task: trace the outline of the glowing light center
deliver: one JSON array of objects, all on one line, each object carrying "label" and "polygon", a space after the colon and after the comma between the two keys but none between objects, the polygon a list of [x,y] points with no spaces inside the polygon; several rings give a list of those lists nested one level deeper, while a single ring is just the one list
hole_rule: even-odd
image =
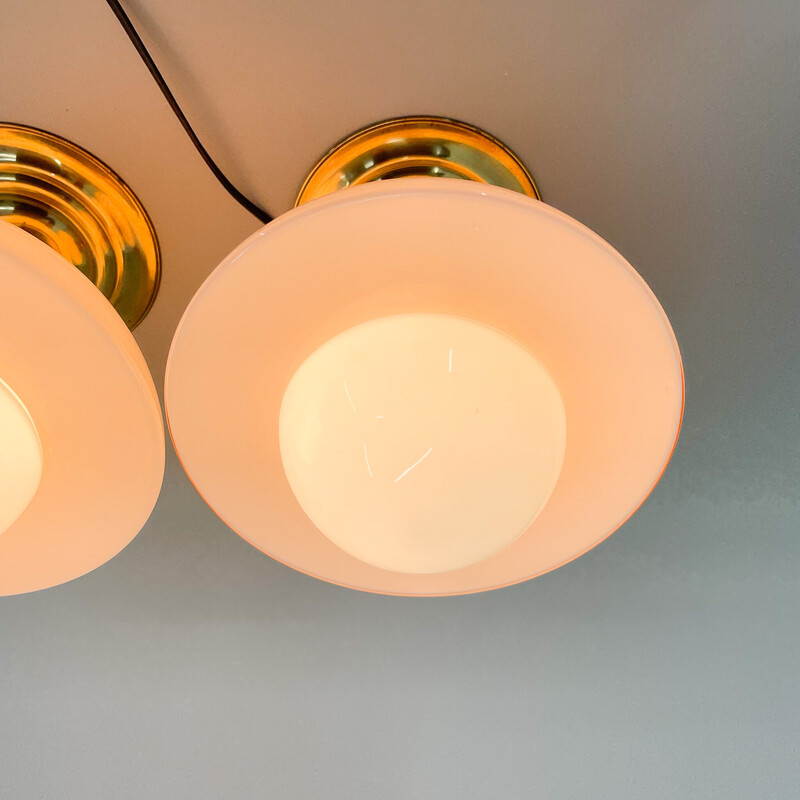
[{"label": "glowing light center", "polygon": [[42,448],[36,428],[26,408],[20,399],[4,381],[0,378],[0,534],[8,529],[29,505],[37,490],[41,479],[43,464]]},{"label": "glowing light center", "polygon": [[532,522],[547,502],[561,470],[566,440],[566,419],[560,393],[547,371],[531,353],[508,336],[488,326],[465,319],[435,314],[408,314],[379,319],[351,328],[320,346],[297,370],[285,391],[280,414],[280,449],[286,476],[298,502],[317,528],[341,549],[363,561],[388,570],[413,573],[433,573],[457,569],[487,559],[513,542]]}]

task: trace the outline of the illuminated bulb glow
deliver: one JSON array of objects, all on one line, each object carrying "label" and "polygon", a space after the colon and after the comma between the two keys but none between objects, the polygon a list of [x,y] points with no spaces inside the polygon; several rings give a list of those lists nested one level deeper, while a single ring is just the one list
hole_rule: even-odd
[{"label": "illuminated bulb glow", "polygon": [[281,457],[289,484],[301,507],[319,530],[341,549],[367,563],[396,572],[435,573],[458,569],[484,560],[511,544],[530,524],[548,501],[561,469],[566,442],[566,420],[561,396],[549,373],[529,351],[503,333],[480,323],[439,314],[407,314],[379,319],[352,328],[327,341],[307,358],[291,379],[282,400],[279,425]]},{"label": "illuminated bulb glow", "polygon": [[36,428],[27,410],[20,399],[8,385],[0,379],[0,534],[8,529],[29,505],[37,490],[41,479],[43,464],[42,448]]}]

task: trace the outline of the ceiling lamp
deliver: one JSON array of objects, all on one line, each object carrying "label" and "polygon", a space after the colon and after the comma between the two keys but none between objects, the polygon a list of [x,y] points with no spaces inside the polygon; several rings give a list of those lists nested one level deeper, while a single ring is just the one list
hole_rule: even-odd
[{"label": "ceiling lamp", "polygon": [[159,494],[164,468],[164,434],[158,398],[147,365],[128,327],[136,326],[153,303],[159,280],[159,253],[152,226],[139,201],[115,173],[81,148],[52,134],[16,125],[0,125],[0,434],[0,595],[21,593],[60,584],[96,568],[120,551],[144,525]]},{"label": "ceiling lamp", "polygon": [[660,478],[675,446],[683,410],[683,376],[677,343],[664,312],[645,282],[613,248],[575,220],[543,203],[525,166],[496,139],[471,126],[439,118],[417,117],[389,121],[361,131],[334,148],[311,172],[293,210],[263,228],[234,250],[204,283],[186,310],[171,347],[165,389],[169,426],[180,459],[199,492],[224,521],[253,545],[294,568],[331,582],[370,591],[411,595],[441,595],[485,590],[524,580],[571,561],[603,540],[635,512]]}]

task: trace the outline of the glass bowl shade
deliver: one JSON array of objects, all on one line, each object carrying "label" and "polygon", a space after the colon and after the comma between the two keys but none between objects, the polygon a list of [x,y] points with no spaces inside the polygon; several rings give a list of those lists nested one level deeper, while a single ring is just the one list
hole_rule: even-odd
[{"label": "glass bowl shade", "polygon": [[35,425],[24,405],[13,390],[0,377],[0,534],[7,530],[29,504],[38,489],[43,466],[41,445]]},{"label": "glass bowl shade", "polygon": [[[206,501],[231,528],[269,555],[305,573],[346,586],[376,592],[410,595],[443,595],[486,590],[528,579],[570,561],[606,538],[636,510],[660,478],[675,445],[683,410],[683,376],[677,342],[664,312],[645,282],[614,249],[575,220],[543,203],[503,189],[465,181],[429,178],[409,178],[350,188],[299,207],[260,230],[230,254],[205,282],[186,310],[175,336],[168,361],[165,394],[170,432],[186,472]],[[323,343],[359,324],[395,314],[447,314],[491,326],[517,341],[539,360],[560,391],[566,418],[566,444],[561,472],[547,504],[517,540],[486,560],[458,569],[430,574],[403,573],[368,564],[339,548],[316,528],[293,495],[281,458],[279,432],[280,405],[293,374]]]},{"label": "glass bowl shade", "polygon": [[28,411],[41,443],[41,476],[32,498],[19,516],[0,535],[0,595],[22,593],[57,585],[94,569],[118,553],[144,525],[158,497],[164,470],[164,433],[158,397],[143,356],[126,325],[97,288],[62,257],[29,234],[5,222],[0,224],[0,376]]}]

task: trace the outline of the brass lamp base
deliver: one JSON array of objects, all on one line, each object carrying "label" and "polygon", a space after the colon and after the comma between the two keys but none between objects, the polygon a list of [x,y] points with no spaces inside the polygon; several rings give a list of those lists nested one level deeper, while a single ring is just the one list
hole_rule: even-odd
[{"label": "brass lamp base", "polygon": [[476,181],[504,187],[540,200],[540,195],[531,175],[518,157],[501,142],[479,128],[447,118],[424,116],[410,116],[390,120],[370,126],[351,135],[328,152],[313,169],[305,181],[295,202],[296,206],[339,189],[374,181],[413,176],[449,177]]},{"label": "brass lamp base", "polygon": [[22,228],[50,246],[76,267],[101,290],[131,330],[141,321],[154,301],[160,281],[160,251],[153,227],[143,207],[131,190],[117,174],[88,152],[61,137],[31,127],[0,123],[0,219]]}]

